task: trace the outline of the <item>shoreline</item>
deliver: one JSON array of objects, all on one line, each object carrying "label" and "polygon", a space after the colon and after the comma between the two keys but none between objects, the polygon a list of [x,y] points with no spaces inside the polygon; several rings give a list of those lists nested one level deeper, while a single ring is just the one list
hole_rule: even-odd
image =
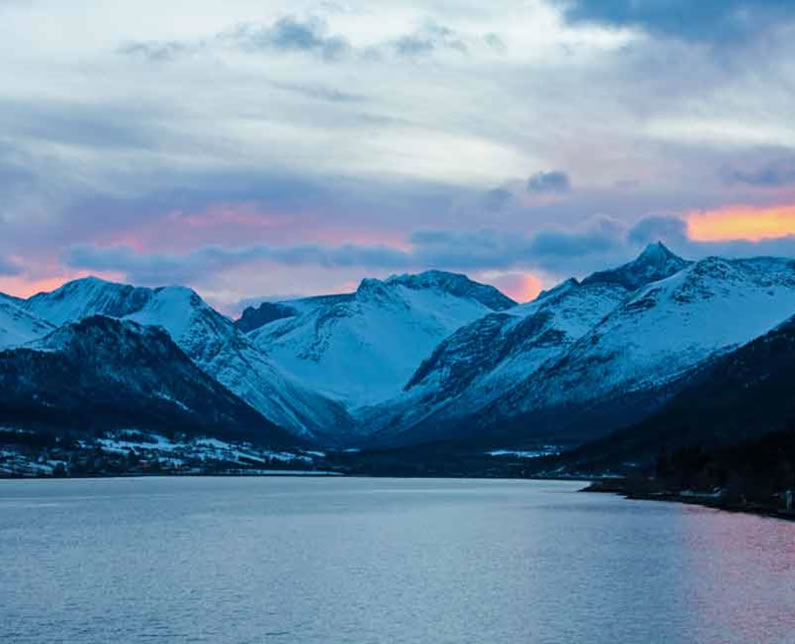
[{"label": "shoreline", "polygon": [[578,492],[604,494],[616,494],[630,500],[643,500],[675,503],[698,506],[738,514],[748,514],[778,519],[795,523],[795,509],[789,510],[752,502],[733,502],[722,500],[716,495],[705,493],[680,493],[668,491],[646,492],[628,490],[623,479],[595,480]]}]

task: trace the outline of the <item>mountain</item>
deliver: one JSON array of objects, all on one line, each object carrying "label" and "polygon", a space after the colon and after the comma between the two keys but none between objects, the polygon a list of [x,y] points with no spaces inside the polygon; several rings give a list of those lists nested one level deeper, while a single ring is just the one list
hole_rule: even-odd
[{"label": "mountain", "polygon": [[400,396],[363,412],[362,423],[375,430],[376,440],[416,441],[429,437],[449,437],[449,432],[458,433],[463,425],[471,425],[470,419],[519,383],[530,378],[543,367],[569,351],[577,341],[612,312],[640,285],[666,278],[687,267],[690,263],[676,256],[661,244],[649,245],[634,261],[615,269],[594,274],[580,282],[571,278],[550,291],[543,292],[536,300],[501,313],[488,315],[463,327],[442,342],[414,373]]},{"label": "mountain", "polygon": [[591,438],[637,421],[655,410],[686,383],[688,374],[706,361],[731,350],[769,331],[795,312],[795,262],[787,259],[761,258],[730,260],[710,257],[688,266],[670,277],[647,285],[637,290],[583,336],[562,355],[504,393],[471,421],[477,432],[497,432],[517,436],[555,436],[575,441]]},{"label": "mountain", "polygon": [[302,439],[334,447],[386,448],[442,441],[468,441],[473,450],[488,446],[517,448],[584,443],[648,419],[688,388],[716,361],[771,331],[795,313],[795,261],[775,258],[682,260],[661,244],[651,244],[632,262],[576,280],[570,279],[520,306],[495,289],[454,274],[437,271],[362,281],[356,292],[267,303],[247,310],[236,323],[212,309],[193,291],[185,287],[143,288],[87,278],[25,300],[0,296],[0,343],[42,353],[41,337],[96,315],[163,330],[196,367],[274,424]]},{"label": "mountain", "polygon": [[250,440],[273,446],[294,445],[296,441],[284,430],[267,421],[256,411],[199,369],[163,330],[100,316],[91,316],[62,326],[43,338],[18,348],[0,351],[0,422],[16,427],[84,432],[134,428],[144,430],[191,433]]},{"label": "mountain", "polygon": [[[247,336],[279,366],[303,382],[353,408],[383,400],[399,392],[423,358],[430,354],[438,343],[460,327],[493,312],[510,309],[517,304],[493,287],[477,283],[461,275],[433,270],[416,275],[392,276],[386,280],[364,279],[355,293],[294,300],[280,304],[282,314],[288,307],[292,314],[268,322],[250,331]],[[248,328],[257,315],[263,321],[275,316],[274,304],[267,304],[257,310],[245,312],[239,323]]]},{"label": "mountain", "polygon": [[96,278],[87,278],[68,283],[55,291],[36,295],[22,303],[27,310],[57,325],[99,314],[162,327],[195,364],[264,415],[269,421],[305,438],[327,438],[351,423],[341,405],[309,389],[281,371],[235,327],[232,321],[208,306],[196,292],[184,287],[167,287],[151,289],[107,282]]},{"label": "mountain", "polygon": [[661,242],[656,242],[648,245],[640,255],[633,261],[613,269],[596,272],[584,279],[582,284],[604,283],[619,284],[628,290],[633,291],[649,283],[665,278],[678,272],[692,263],[674,254]]},{"label": "mountain", "polygon": [[17,346],[41,337],[54,329],[53,325],[26,310],[20,304],[21,300],[0,294],[0,349]]},{"label": "mountain", "polygon": [[795,428],[795,394],[791,385],[795,380],[795,316],[766,334],[732,351],[706,363],[689,375],[682,389],[656,412],[638,423],[585,445],[564,456],[562,460],[571,468],[617,467],[626,462],[649,463],[663,450],[670,452],[685,447],[711,448],[742,443],[759,438],[769,432]]}]

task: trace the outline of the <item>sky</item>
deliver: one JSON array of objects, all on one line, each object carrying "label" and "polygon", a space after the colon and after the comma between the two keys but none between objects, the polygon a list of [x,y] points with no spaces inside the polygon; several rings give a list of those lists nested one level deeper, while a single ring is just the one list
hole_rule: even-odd
[{"label": "sky", "polygon": [[560,280],[631,259],[649,242],[661,240],[685,257],[795,255],[795,7],[791,0],[483,0],[367,1],[194,0],[187,2],[104,0],[0,0],[0,291],[24,297],[88,274],[144,285],[187,284],[228,314],[259,299],[353,290],[361,279],[433,268],[463,272],[524,301]]}]

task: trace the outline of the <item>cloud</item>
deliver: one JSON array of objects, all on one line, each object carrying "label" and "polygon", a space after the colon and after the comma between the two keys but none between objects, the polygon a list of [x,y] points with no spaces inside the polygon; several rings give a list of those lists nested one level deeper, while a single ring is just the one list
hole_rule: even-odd
[{"label": "cloud", "polygon": [[661,240],[677,243],[679,246],[687,241],[687,224],[683,219],[673,216],[655,215],[645,217],[635,224],[629,231],[627,237],[630,242],[639,245],[644,245]]},{"label": "cloud", "polygon": [[8,258],[6,258],[0,255],[0,275],[5,276],[13,276],[20,275],[23,271],[22,267],[21,267],[15,262]]},{"label": "cloud", "polygon": [[[205,246],[183,253],[146,252],[122,245],[106,247],[86,244],[72,246],[63,258],[66,265],[75,270],[124,275],[131,282],[144,285],[186,284],[196,287],[211,282],[225,271],[252,268],[263,262],[292,271],[303,269],[356,269],[351,275],[360,277],[374,273],[423,270],[429,268],[469,272],[496,272],[501,275],[539,273],[561,279],[571,276],[579,276],[631,260],[648,242],[663,241],[685,258],[698,259],[712,255],[739,257],[766,255],[795,257],[795,235],[757,239],[701,240],[687,236],[688,222],[675,216],[658,216],[643,218],[630,227],[608,217],[594,217],[584,225],[572,230],[544,229],[529,233],[490,229],[467,231],[445,230],[418,230],[411,234],[404,245],[372,244],[301,244],[280,246],[259,244],[231,249],[217,246]],[[258,294],[242,291],[241,296]],[[254,270],[261,275],[261,267]]]},{"label": "cloud", "polygon": [[151,253],[141,252],[125,245],[102,247],[90,245],[75,245],[69,249],[64,259],[70,267],[100,271],[115,271],[124,273],[134,282],[148,284],[168,282],[177,283],[190,283],[226,269],[263,260],[290,266],[347,267],[352,266],[400,269],[409,266],[409,257],[403,250],[382,246],[370,246],[347,244],[332,247],[310,244],[287,246],[256,245],[233,249],[217,246],[207,246],[183,254]]},{"label": "cloud", "polygon": [[789,158],[782,158],[767,163],[757,168],[748,170],[728,167],[722,170],[721,175],[729,185],[739,184],[762,188],[777,188],[795,185],[795,159]]},{"label": "cloud", "polygon": [[352,46],[349,40],[343,36],[329,33],[328,25],[323,19],[316,17],[309,17],[305,21],[292,16],[285,16],[275,21],[272,25],[263,26],[252,23],[244,23],[219,37],[247,51],[269,50],[285,52],[307,52],[316,54],[327,60],[339,59],[351,52]]},{"label": "cloud", "polygon": [[727,46],[738,46],[740,37],[756,35],[781,21],[795,19],[795,3],[789,0],[552,0],[552,4],[562,8],[565,19],[572,24],[587,23],[620,28],[639,28],[651,34],[675,38],[687,41],[706,41]]},{"label": "cloud", "polygon": [[312,99],[337,103],[361,103],[367,101],[367,97],[362,94],[348,92],[333,88],[317,85],[277,82],[272,82],[271,85],[276,88]]},{"label": "cloud", "polygon": [[75,269],[125,273],[134,282],[145,284],[168,282],[192,283],[231,268],[259,261],[294,267],[309,266],[330,268],[353,267],[390,270],[420,268],[475,270],[537,268],[554,271],[566,266],[589,261],[593,258],[624,249],[627,244],[625,229],[616,221],[600,216],[577,230],[544,230],[531,234],[489,229],[469,231],[419,230],[410,235],[405,246],[354,244],[327,245],[319,244],[276,245],[260,244],[235,248],[206,246],[184,253],[157,253],[140,251],[126,245],[106,246],[78,244],[71,247],[63,258],[66,264]]},{"label": "cloud", "polygon": [[202,47],[202,43],[190,43],[175,41],[136,41],[125,43],[118,48],[118,53],[129,56],[138,57],[154,62],[168,62],[180,57],[200,50]]},{"label": "cloud", "polygon": [[[153,122],[159,115],[155,111],[129,105],[97,105],[78,100],[42,100],[34,104],[12,99],[0,99],[0,126],[24,141],[36,140],[71,146],[88,147],[106,150],[112,148],[152,148],[159,137],[162,142],[165,133]],[[10,154],[8,145],[4,145],[0,152],[0,160],[6,154]],[[15,156],[20,157],[22,152],[18,149]]]},{"label": "cloud", "polygon": [[513,198],[513,193],[509,190],[505,188],[495,188],[485,193],[482,200],[483,206],[486,210],[494,212],[499,211],[505,208]]},{"label": "cloud", "polygon": [[484,35],[483,39],[486,44],[495,51],[499,53],[503,53],[507,52],[507,46],[504,40],[495,32],[491,32]]},{"label": "cloud", "polygon": [[249,53],[271,52],[276,53],[303,53],[315,55],[328,62],[354,59],[373,62],[389,57],[411,59],[423,58],[444,51],[453,51],[464,54],[477,47],[504,54],[508,47],[498,33],[490,32],[480,35],[463,33],[432,20],[426,20],[412,31],[365,46],[356,46],[347,35],[332,33],[326,19],[316,16],[301,18],[294,16],[283,16],[268,24],[253,22],[240,23],[213,36],[191,41],[130,41],[119,47],[117,53],[128,56],[140,57],[154,63],[170,62],[177,58],[221,46]]},{"label": "cloud", "polygon": [[[386,44],[385,48],[391,48],[398,56],[411,58],[429,55],[437,51],[447,49],[466,54],[469,50],[464,37],[448,27],[433,22],[429,22],[412,33],[406,34]],[[489,46],[493,47],[492,43],[485,41]]]},{"label": "cloud", "polygon": [[570,192],[571,186],[569,177],[565,172],[557,170],[546,172],[539,172],[533,175],[528,179],[527,186],[527,191],[535,193],[554,193],[561,194]]}]

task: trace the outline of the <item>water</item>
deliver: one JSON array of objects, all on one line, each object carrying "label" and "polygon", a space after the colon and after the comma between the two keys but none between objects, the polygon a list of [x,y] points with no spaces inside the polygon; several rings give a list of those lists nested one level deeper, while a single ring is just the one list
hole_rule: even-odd
[{"label": "water", "polygon": [[577,483],[512,481],[242,478],[154,478],[0,482],[0,642],[98,643],[155,642],[386,642],[510,643],[515,642],[795,642],[795,524],[674,504],[626,501],[612,495],[576,494]]}]

